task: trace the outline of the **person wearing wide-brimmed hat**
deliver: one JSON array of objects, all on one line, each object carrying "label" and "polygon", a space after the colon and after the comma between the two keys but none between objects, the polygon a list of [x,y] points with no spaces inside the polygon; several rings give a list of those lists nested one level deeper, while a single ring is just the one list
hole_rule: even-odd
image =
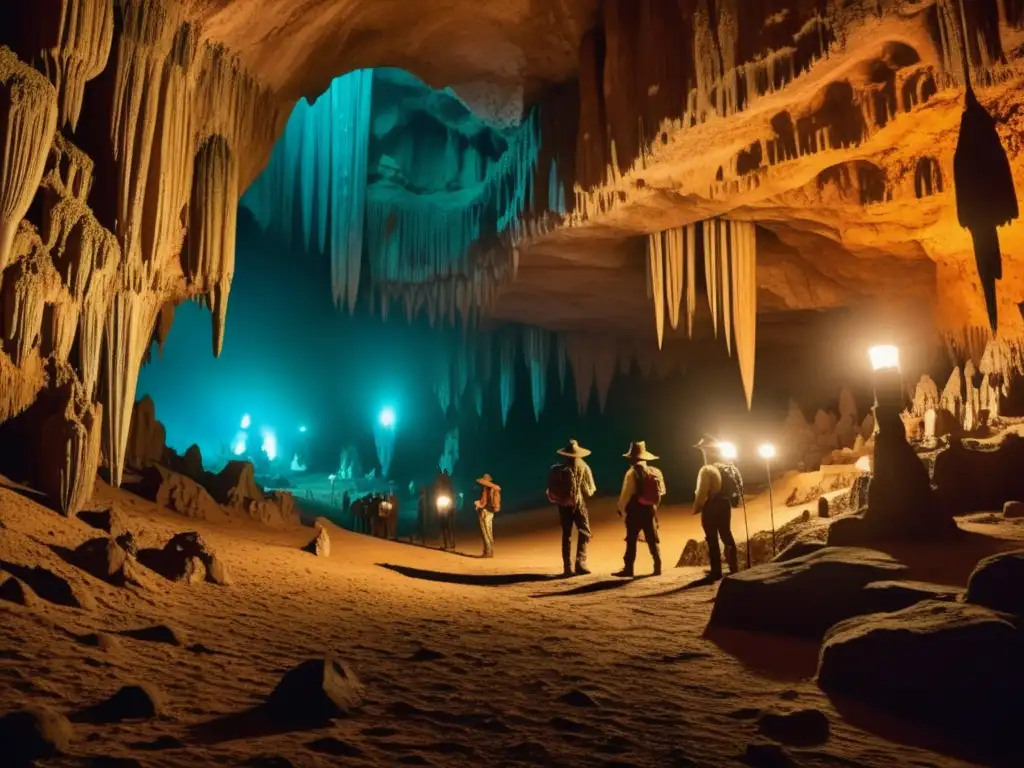
[{"label": "person wearing wide-brimmed hat", "polygon": [[490,474],[485,474],[475,481],[482,487],[480,499],[476,500],[475,505],[478,515],[483,544],[483,552],[482,557],[487,558],[493,557],[493,546],[494,542],[493,529],[493,515],[501,510],[501,489],[493,480]]},{"label": "person wearing wide-brimmed hat", "polygon": [[583,447],[574,439],[570,439],[566,446],[556,451],[563,459],[549,469],[547,498],[558,507],[562,533],[562,548],[563,574],[570,577],[573,573],[571,554],[571,539],[573,527],[577,528],[577,543],[575,565],[575,575],[585,575],[591,572],[587,568],[587,548],[592,537],[586,500],[597,491],[591,468],[583,459],[592,452]]},{"label": "person wearing wide-brimmed hat", "polygon": [[737,548],[731,529],[731,511],[743,493],[742,478],[734,464],[724,460],[719,440],[705,434],[694,447],[702,452],[703,464],[698,473],[694,504],[694,514],[700,514],[708,546],[710,567],[709,578],[716,580],[722,578],[722,554],[719,547],[719,539],[721,539],[730,573],[735,573],[739,570]]},{"label": "person wearing wide-brimmed hat", "polygon": [[659,458],[647,450],[645,441],[632,443],[628,452],[623,455],[632,463],[625,475],[618,503],[618,513],[625,516],[626,530],[626,549],[624,557],[624,568],[614,575],[621,577],[633,577],[639,534],[643,533],[652,557],[655,575],[661,575],[661,562],[657,518],[657,509],[666,492],[664,477],[659,469],[649,466],[648,462]]}]

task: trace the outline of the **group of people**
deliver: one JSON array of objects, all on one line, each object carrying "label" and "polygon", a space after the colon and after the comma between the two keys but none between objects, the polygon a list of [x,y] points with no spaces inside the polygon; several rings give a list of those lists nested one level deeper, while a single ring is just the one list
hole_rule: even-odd
[{"label": "group of people", "polygon": [[399,501],[395,493],[382,494],[378,493],[352,499],[346,491],[342,498],[342,511],[347,514],[351,512],[353,531],[384,539],[397,540]]},{"label": "group of people", "polygon": [[[737,548],[731,530],[731,510],[742,502],[743,484],[738,468],[723,456],[716,440],[706,435],[694,446],[702,453],[703,463],[698,473],[694,512],[700,515],[709,550],[710,579],[722,578],[722,554],[718,545],[721,539],[730,572],[738,572]],[[586,500],[597,492],[592,471],[584,459],[592,453],[571,439],[565,447],[556,452],[563,458],[549,470],[547,497],[558,508],[562,531],[562,550],[563,572],[566,576],[588,574],[587,552],[592,536]],[[653,575],[660,575],[662,570],[657,511],[667,491],[662,471],[648,463],[659,458],[648,450],[644,441],[633,442],[624,456],[630,463],[623,480],[617,506],[618,514],[624,518],[626,528],[624,566],[615,576],[633,578],[639,537],[642,533],[653,558]],[[571,558],[571,539],[573,526],[578,531],[575,564]]]}]

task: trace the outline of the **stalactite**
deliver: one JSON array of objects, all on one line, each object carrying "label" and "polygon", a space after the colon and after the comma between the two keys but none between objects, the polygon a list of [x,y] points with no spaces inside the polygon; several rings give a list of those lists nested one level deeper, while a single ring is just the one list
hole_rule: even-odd
[{"label": "stalactite", "polygon": [[517,353],[516,338],[510,333],[506,333],[501,337],[500,358],[500,386],[501,404],[503,425],[507,423],[508,415],[515,398],[515,392],[516,376],[515,365]]},{"label": "stalactite", "polygon": [[718,333],[719,301],[719,277],[720,273],[718,233],[717,223],[713,220],[702,222],[703,239],[705,262],[706,289],[715,337]]},{"label": "stalactite", "polygon": [[752,405],[756,351],[757,296],[756,257],[756,228],[752,223],[731,221],[732,250],[730,255],[732,283],[733,324],[736,341],[737,357],[749,409]]},{"label": "stalactite", "polygon": [[0,351],[0,424],[20,414],[34,403],[43,387],[47,385],[48,379],[44,361],[37,353],[33,355],[19,365],[15,365],[4,351]]},{"label": "stalactite", "polygon": [[560,388],[560,392],[564,393],[567,374],[568,355],[566,347],[566,339],[565,334],[561,333],[556,335],[555,346],[555,351],[559,382]]},{"label": "stalactite", "polygon": [[41,52],[44,70],[57,92],[61,125],[75,130],[81,111],[86,83],[99,75],[106,66],[112,48],[114,27],[113,0],[59,0],[60,9],[49,16],[46,21],[54,28],[47,30],[47,36],[54,44]]},{"label": "stalactite", "polygon": [[453,362],[450,348],[446,345],[435,358],[435,364],[434,391],[437,397],[442,413],[447,415],[452,402],[452,382]]},{"label": "stalactite", "polygon": [[679,324],[681,304],[683,299],[685,252],[685,233],[683,229],[677,228],[663,232],[664,280],[669,323],[672,329],[677,329]]},{"label": "stalactite", "polygon": [[584,334],[573,333],[567,339],[567,346],[568,356],[572,367],[576,390],[578,408],[581,415],[585,415],[590,400],[595,378],[595,362],[591,340]]},{"label": "stalactite", "polygon": [[693,333],[693,324],[696,308],[696,237],[697,229],[696,225],[685,226],[686,252],[686,296],[687,320],[687,330],[688,338],[692,339]]},{"label": "stalactite", "polygon": [[648,295],[653,301],[654,307],[656,336],[659,349],[662,345],[664,333],[665,307],[665,269],[662,233],[655,233],[648,236]]},{"label": "stalactite", "polygon": [[592,352],[595,376],[594,382],[597,388],[599,408],[602,414],[605,410],[608,393],[616,372],[616,348],[606,340],[595,340],[591,342],[594,346]]},{"label": "stalactite", "polygon": [[222,351],[229,294],[234,272],[239,181],[237,161],[226,139],[213,135],[205,142],[196,155],[190,211],[189,241],[185,273],[191,282],[202,295],[207,296],[213,319],[213,354],[218,357]]},{"label": "stalactite", "polygon": [[13,243],[14,264],[5,271],[2,288],[2,322],[4,347],[16,366],[20,365],[39,347],[46,305],[55,301],[62,287],[60,278],[37,232],[28,223],[23,223]]},{"label": "stalactite", "polygon": [[0,46],[0,168],[3,172],[0,176],[0,274],[9,263],[14,239],[21,221],[28,211],[44,172],[49,150],[56,130],[58,112],[56,91],[43,75],[21,62],[10,49]]},{"label": "stalactite", "polygon": [[530,373],[532,400],[535,417],[538,422],[544,407],[546,398],[548,362],[550,355],[550,333],[544,329],[535,327],[525,327],[523,331],[523,351]]},{"label": "stalactite", "polygon": [[483,388],[478,382],[474,388],[474,404],[478,418],[483,416],[483,396],[484,395]]},{"label": "stalactite", "polygon": [[122,481],[125,454],[139,371],[143,358],[152,338],[152,332],[161,301],[152,290],[144,285],[140,275],[133,276],[130,271],[122,274],[121,283],[111,301],[106,327],[106,399],[107,428],[104,437],[104,454],[107,460],[112,484],[118,487]]},{"label": "stalactite", "polygon": [[[154,259],[158,254],[144,248],[144,233],[147,229],[146,204],[153,205],[146,194],[158,194],[163,180],[152,178],[154,146],[158,128],[172,125],[177,117],[170,115],[167,122],[160,126],[165,66],[174,46],[184,19],[183,8],[176,2],[156,3],[139,0],[122,0],[121,27],[117,42],[116,75],[110,137],[119,174],[116,186],[116,233],[126,262],[135,264]],[[146,244],[152,246],[155,240],[150,231]],[[163,149],[157,141],[157,157]]]},{"label": "stalactite", "polygon": [[654,347],[650,347],[646,345],[641,345],[636,350],[635,358],[642,377],[648,379],[651,377],[654,367],[655,358],[659,356],[659,350]]},{"label": "stalactite", "polygon": [[293,110],[282,138],[275,147],[267,167],[246,194],[243,204],[253,212],[261,226],[281,233],[290,245],[296,243],[292,225],[297,218],[302,224],[301,243],[330,253],[333,297],[337,306],[347,306],[349,313],[354,312],[359,288],[367,207],[366,193],[373,78],[372,70],[357,70],[334,80],[326,92],[312,105],[301,103]]},{"label": "stalactite", "polygon": [[736,243],[731,238],[732,231],[728,220],[720,219],[712,224],[718,227],[717,256],[718,263],[721,271],[717,282],[720,292],[721,309],[726,347],[730,357],[732,352],[732,336],[733,302],[731,288],[732,281],[730,276],[733,269],[732,261],[736,251]]}]

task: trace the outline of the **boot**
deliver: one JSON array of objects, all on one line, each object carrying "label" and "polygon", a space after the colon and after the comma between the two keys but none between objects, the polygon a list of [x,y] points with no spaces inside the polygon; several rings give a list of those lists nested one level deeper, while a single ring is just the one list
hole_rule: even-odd
[{"label": "boot", "polygon": [[592,572],[586,567],[586,563],[584,562],[577,561],[575,568],[575,574],[579,576],[588,575]]},{"label": "boot", "polygon": [[713,581],[717,580],[722,578],[722,573],[721,554],[717,540],[714,541],[708,540],[709,552],[709,567],[708,578]]},{"label": "boot", "polygon": [[660,560],[655,560],[654,563],[652,575],[656,576],[660,576],[662,573],[662,564]]},{"label": "boot", "polygon": [[725,548],[725,556],[730,573],[734,574],[739,572],[738,553],[736,546],[729,546]]},{"label": "boot", "polygon": [[569,577],[573,575],[573,570],[571,564],[567,559],[563,563],[563,577]]},{"label": "boot", "polygon": [[634,570],[632,565],[627,565],[621,570],[612,575],[619,578],[634,578]]}]

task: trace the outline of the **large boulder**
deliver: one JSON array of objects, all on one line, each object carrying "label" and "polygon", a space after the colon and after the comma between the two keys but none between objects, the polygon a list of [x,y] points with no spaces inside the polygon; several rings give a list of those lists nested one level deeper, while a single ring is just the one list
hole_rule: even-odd
[{"label": "large boulder", "polygon": [[333,658],[307,660],[285,674],[267,699],[267,709],[279,721],[297,723],[321,723],[331,719],[351,714],[360,707],[363,701],[363,687],[353,671],[344,663]]},{"label": "large boulder", "polygon": [[164,426],[155,417],[155,405],[148,395],[135,403],[133,409],[125,458],[126,464],[132,468],[140,470],[163,460],[165,452],[166,432]]},{"label": "large boulder", "polygon": [[834,626],[825,637],[819,660],[818,681],[822,688],[972,740],[1003,755],[1020,754],[1018,731],[1024,712],[1024,701],[1019,694],[1024,686],[1024,636],[1006,617],[983,607],[966,603],[926,601],[897,612],[855,617]]},{"label": "large boulder", "polygon": [[4,764],[13,766],[30,765],[39,760],[55,757],[66,751],[74,735],[73,727],[66,717],[46,707],[36,706],[9,713],[0,718],[0,742]]},{"label": "large boulder", "polygon": [[78,513],[78,519],[95,529],[102,531],[116,538],[121,536],[130,530],[128,520],[124,514],[113,508],[108,509],[84,511]]},{"label": "large boulder", "polygon": [[105,537],[98,537],[83,543],[69,554],[67,559],[73,564],[93,576],[116,586],[124,586],[131,584],[146,589],[152,589],[153,585],[145,571],[132,555],[125,551],[115,540]]},{"label": "large boulder", "polygon": [[999,510],[1009,500],[1024,498],[1024,473],[1019,470],[1024,464],[1024,438],[1015,434],[1007,434],[999,443],[992,445],[973,443],[969,446],[959,439],[951,439],[948,446],[936,455],[932,477],[937,501],[949,515],[961,515],[973,512]]},{"label": "large boulder", "polygon": [[969,578],[965,598],[968,602],[1024,618],[1024,550],[1017,550],[987,557],[979,562]]},{"label": "large boulder", "polygon": [[245,506],[248,500],[262,501],[264,497],[264,490],[256,483],[254,470],[252,462],[232,460],[217,474],[206,474],[204,485],[211,495],[217,502],[226,506],[240,508]]},{"label": "large boulder", "polygon": [[224,586],[229,585],[233,582],[226,565],[220,557],[214,553],[198,532],[186,532],[177,534],[170,539],[163,549],[169,557],[180,560],[185,559],[197,559],[203,564],[205,577],[208,582]]},{"label": "large boulder", "polygon": [[317,534],[302,550],[320,557],[329,557],[330,553],[330,540],[326,528],[322,527],[318,527]]},{"label": "large boulder", "polygon": [[227,513],[211,496],[203,486],[188,477],[156,464],[151,464],[141,472],[140,481],[131,488],[141,496],[177,513],[193,519],[217,521],[227,519]]},{"label": "large boulder", "polygon": [[873,582],[896,580],[907,573],[907,567],[888,555],[868,549],[827,547],[790,560],[767,563],[725,578],[721,583],[709,623],[709,628],[723,627],[788,635],[818,638],[832,625],[846,618],[864,613],[867,607],[864,587]]}]

